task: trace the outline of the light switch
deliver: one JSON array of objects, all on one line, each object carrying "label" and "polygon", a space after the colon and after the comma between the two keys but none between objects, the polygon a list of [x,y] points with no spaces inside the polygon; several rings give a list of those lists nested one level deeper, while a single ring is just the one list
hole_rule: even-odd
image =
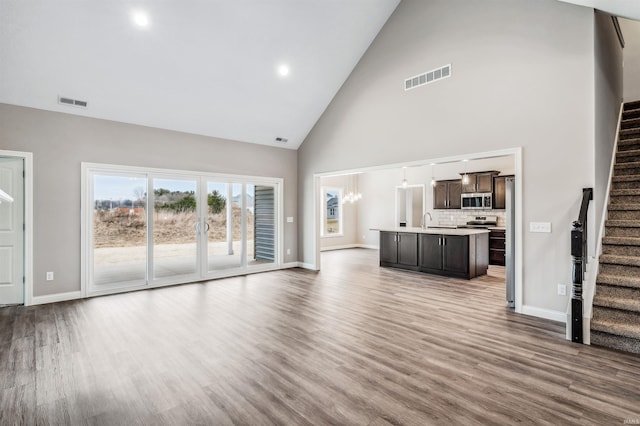
[{"label": "light switch", "polygon": [[287,223],[292,223],[294,222],[294,218],[292,217],[287,217]]},{"label": "light switch", "polygon": [[551,233],[551,223],[549,222],[530,222],[530,232],[533,233]]}]

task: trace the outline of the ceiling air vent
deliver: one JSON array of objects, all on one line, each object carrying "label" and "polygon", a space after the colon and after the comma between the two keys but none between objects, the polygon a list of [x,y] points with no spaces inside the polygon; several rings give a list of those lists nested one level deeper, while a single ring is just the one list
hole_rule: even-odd
[{"label": "ceiling air vent", "polygon": [[426,72],[422,74],[405,79],[404,86],[404,90],[407,91],[424,85],[429,84],[442,79],[447,78],[451,76],[451,63],[442,67]]},{"label": "ceiling air vent", "polygon": [[287,143],[288,141],[288,139],[287,138],[277,137],[275,139],[276,144],[277,143]]},{"label": "ceiling air vent", "polygon": [[70,98],[61,96],[59,96],[58,99],[59,104],[74,106],[79,107],[86,108],[88,104],[87,101],[84,101]]}]

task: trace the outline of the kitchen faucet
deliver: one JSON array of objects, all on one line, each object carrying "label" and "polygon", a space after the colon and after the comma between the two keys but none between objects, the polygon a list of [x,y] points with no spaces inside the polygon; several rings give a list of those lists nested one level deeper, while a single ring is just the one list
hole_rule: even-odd
[{"label": "kitchen faucet", "polygon": [[426,228],[426,216],[430,217],[429,218],[429,221],[433,221],[432,216],[430,212],[425,212],[422,217],[421,224],[421,228],[424,229]]}]

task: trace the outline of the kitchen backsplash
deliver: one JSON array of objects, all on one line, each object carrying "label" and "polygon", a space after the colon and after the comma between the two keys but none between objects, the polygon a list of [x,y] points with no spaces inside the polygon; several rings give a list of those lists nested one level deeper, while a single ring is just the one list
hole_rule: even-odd
[{"label": "kitchen backsplash", "polygon": [[497,226],[502,227],[506,226],[506,214],[504,210],[477,210],[473,211],[465,210],[434,210],[434,223],[438,225],[447,226],[454,226],[463,225],[479,216],[497,216]]}]

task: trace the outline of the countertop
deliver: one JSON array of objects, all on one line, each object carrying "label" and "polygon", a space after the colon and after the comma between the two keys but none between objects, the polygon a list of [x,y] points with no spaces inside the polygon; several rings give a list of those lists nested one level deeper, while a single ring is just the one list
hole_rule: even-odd
[{"label": "countertop", "polygon": [[461,236],[482,234],[491,232],[487,229],[460,228],[446,227],[423,228],[417,227],[399,227],[393,228],[371,228],[370,230],[374,231],[397,232],[429,234],[454,235],[459,235]]},{"label": "countertop", "polygon": [[506,230],[506,227],[502,227],[497,226],[488,228],[490,230],[504,230],[502,231]]}]

